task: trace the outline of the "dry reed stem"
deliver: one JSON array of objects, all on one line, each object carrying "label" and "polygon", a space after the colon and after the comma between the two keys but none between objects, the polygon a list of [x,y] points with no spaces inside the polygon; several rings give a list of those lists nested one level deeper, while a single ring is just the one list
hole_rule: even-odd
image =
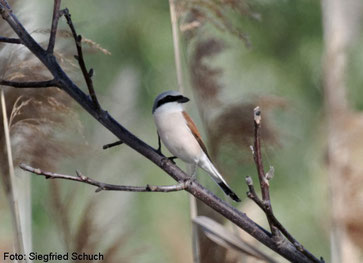
[{"label": "dry reed stem", "polygon": [[14,235],[15,233],[14,243],[15,251],[18,253],[23,254],[25,253],[24,246],[24,242],[25,238],[23,236],[20,219],[20,215],[19,208],[15,194],[14,184],[15,180],[15,174],[14,170],[12,153],[11,148],[10,136],[9,125],[7,117],[5,97],[3,89],[1,89],[1,104],[3,120],[3,125],[5,137],[8,163],[9,169],[8,168],[9,184],[10,182],[8,196],[9,204],[13,219]]}]

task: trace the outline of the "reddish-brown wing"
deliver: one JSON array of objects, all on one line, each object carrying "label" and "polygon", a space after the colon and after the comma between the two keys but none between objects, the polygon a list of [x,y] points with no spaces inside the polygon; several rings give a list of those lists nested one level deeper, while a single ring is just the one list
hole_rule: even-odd
[{"label": "reddish-brown wing", "polygon": [[209,159],[210,159],[209,155],[207,151],[207,149],[201,138],[201,136],[196,126],[189,115],[184,111],[182,113],[186,121],[187,125],[191,131],[193,135],[199,144],[202,149]]}]

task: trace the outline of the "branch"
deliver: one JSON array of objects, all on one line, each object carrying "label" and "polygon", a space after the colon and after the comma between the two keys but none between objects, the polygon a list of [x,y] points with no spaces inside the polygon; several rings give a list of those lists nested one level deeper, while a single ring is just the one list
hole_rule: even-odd
[{"label": "branch", "polygon": [[287,238],[290,242],[291,242],[301,251],[303,251],[302,246],[299,242],[295,240],[291,234],[286,230],[273,214],[272,210],[266,208],[264,202],[260,199],[255,191],[252,178],[248,176],[247,178],[246,176],[246,182],[250,191],[247,194],[249,198],[253,200],[266,214],[271,220]]},{"label": "branch", "polygon": [[22,44],[21,40],[17,38],[9,38],[0,36],[0,42],[8,43],[13,44]]},{"label": "branch", "polygon": [[101,108],[98,101],[93,85],[92,77],[93,75],[93,69],[87,70],[84,60],[83,56],[82,45],[82,36],[77,34],[72,21],[71,16],[68,9],[67,8],[63,10],[63,13],[71,30],[73,37],[75,41],[78,55],[74,57],[78,60],[78,61],[83,75],[85,79],[91,98],[97,109],[100,110]]},{"label": "branch", "polygon": [[22,163],[19,167],[24,170],[32,173],[38,175],[43,176],[47,179],[61,179],[75,181],[95,186],[97,187],[96,192],[104,191],[118,191],[141,192],[165,192],[163,193],[185,190],[189,181],[182,182],[175,185],[162,186],[158,186],[146,185],[145,187],[139,186],[130,186],[109,184],[97,181],[88,177],[77,171],[76,172],[77,176],[66,175],[43,171],[38,168],[34,168],[28,165]]},{"label": "branch", "polygon": [[51,28],[49,41],[47,51],[49,53],[53,53],[55,44],[55,42],[57,31],[58,24],[60,16],[60,8],[61,0],[54,0],[53,16]]},{"label": "branch", "polygon": [[6,86],[10,86],[16,88],[39,88],[56,87],[58,86],[58,82],[55,79],[46,81],[32,82],[21,82],[2,80],[0,78],[0,85]]},{"label": "branch", "polygon": [[[130,132],[119,123],[106,111],[101,111],[95,104],[68,76],[60,66],[53,54],[47,53],[32,37],[22,25],[7,5],[6,0],[0,0],[0,13],[2,17],[11,27],[18,36],[21,41],[48,69],[58,83],[58,87],[65,91],[87,111],[91,115],[107,129],[127,145],[154,163],[178,182],[184,182],[190,177],[180,169],[163,155]],[[248,233],[266,246],[292,262],[299,262],[306,263],[313,262],[288,242],[282,246],[278,246],[270,233],[258,225],[243,213],[219,198],[198,183],[194,181],[186,186],[186,190],[197,198]]]},{"label": "branch", "polygon": [[123,144],[123,142],[122,141],[118,141],[116,142],[104,145],[103,148],[104,150],[115,146]]},{"label": "branch", "polygon": [[321,263],[325,261],[321,257],[321,261],[316,258],[299,243],[286,229],[277,219],[274,215],[270,198],[269,189],[269,181],[273,176],[273,168],[265,175],[262,159],[261,150],[260,135],[261,119],[261,112],[259,107],[254,108],[254,124],[255,130],[254,134],[255,138],[254,143],[254,147],[252,147],[252,151],[257,170],[263,199],[261,200],[258,196],[254,188],[252,178],[248,176],[246,178],[246,182],[249,189],[247,196],[257,204],[265,213],[271,228],[272,233],[275,237],[275,242],[282,243],[283,241],[279,231],[301,252],[308,258],[313,262],[317,262]]},{"label": "branch", "polygon": [[262,194],[263,201],[268,205],[270,202],[269,187],[269,183],[265,176],[265,173],[262,161],[261,147],[260,138],[261,116],[261,112],[259,107],[254,108],[254,139],[255,137],[254,144],[254,151],[253,155],[257,170]]},{"label": "branch", "polygon": [[322,258],[318,260],[308,251],[290,234],[287,230],[278,220],[274,215],[272,209],[269,209],[261,199],[260,199],[255,191],[253,184],[253,181],[251,177],[247,176],[246,178],[246,182],[250,191],[246,195],[257,204],[265,213],[269,220],[269,222],[272,222],[274,226],[278,228],[287,239],[301,252],[314,262],[323,263],[324,261]]},{"label": "branch", "polygon": [[[259,180],[260,184],[263,202],[266,209],[272,210],[269,191],[269,183],[265,175],[262,159],[261,148],[260,138],[261,116],[261,112],[259,107],[254,108],[254,138],[255,138],[254,142],[253,155],[257,170]],[[267,217],[270,227],[272,234],[278,240],[280,235],[278,230],[271,221],[269,217]]]}]

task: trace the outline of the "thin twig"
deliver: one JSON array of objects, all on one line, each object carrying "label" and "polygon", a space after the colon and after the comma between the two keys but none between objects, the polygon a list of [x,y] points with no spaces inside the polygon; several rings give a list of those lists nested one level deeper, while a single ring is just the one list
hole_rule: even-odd
[{"label": "thin twig", "polygon": [[265,177],[265,173],[263,164],[262,159],[261,149],[260,136],[261,118],[261,114],[260,107],[256,107],[254,110],[254,139],[255,137],[254,144],[254,159],[256,166],[258,174],[260,184],[261,188],[262,198],[265,203],[270,203],[269,187],[269,183]]},{"label": "thin twig", "polygon": [[62,11],[64,15],[71,30],[73,37],[75,41],[78,55],[74,57],[78,60],[78,62],[85,80],[92,100],[97,110],[100,110],[101,108],[96,95],[93,85],[92,77],[93,75],[93,68],[88,71],[84,61],[82,47],[82,37],[81,35],[77,35],[75,28],[71,19],[71,14],[70,14],[68,9],[67,8]]},{"label": "thin twig", "polygon": [[56,87],[58,86],[58,82],[55,79],[46,81],[28,82],[21,82],[13,81],[1,80],[0,78],[0,85],[6,86],[10,86],[16,88],[39,88]]},{"label": "thin twig", "polygon": [[[269,183],[266,178],[263,164],[262,159],[261,146],[260,137],[261,119],[261,114],[260,107],[256,107],[254,110],[254,148],[253,155],[257,170],[259,180],[261,189],[262,198],[264,205],[267,209],[272,211],[270,196],[269,191]],[[269,217],[267,217],[270,227],[272,234],[278,239],[279,235],[280,235],[278,230],[271,221]]]},{"label": "thin twig", "polygon": [[54,0],[54,2],[53,15],[51,28],[49,42],[47,50],[48,53],[52,54],[54,50],[55,42],[57,31],[58,24],[60,16],[60,11],[61,0]]},{"label": "thin twig", "polygon": [[252,177],[248,176],[246,178],[246,183],[249,189],[248,193],[247,191],[247,196],[252,200],[264,211],[265,211],[265,207],[263,202],[258,196],[254,188]]},{"label": "thin twig", "polygon": [[86,176],[77,171],[77,176],[68,175],[60,174],[44,171],[38,168],[34,168],[28,165],[22,163],[19,167],[24,170],[33,173],[37,175],[43,176],[47,179],[59,179],[70,180],[92,185],[97,187],[96,192],[104,191],[118,191],[141,192],[163,192],[165,193],[185,190],[187,187],[188,181],[181,182],[175,185],[159,186],[148,185],[144,186],[133,186],[119,185],[109,184],[97,181]]},{"label": "thin twig", "polygon": [[123,142],[122,141],[118,141],[116,142],[104,145],[103,148],[104,150],[115,146],[123,144]]},{"label": "thin twig", "polygon": [[9,38],[0,36],[0,42],[14,44],[22,44],[21,40],[17,38]]}]

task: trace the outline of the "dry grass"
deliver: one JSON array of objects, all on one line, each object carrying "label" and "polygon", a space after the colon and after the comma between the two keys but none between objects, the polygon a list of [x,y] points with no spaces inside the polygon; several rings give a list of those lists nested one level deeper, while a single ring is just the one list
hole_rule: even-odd
[{"label": "dry grass", "polygon": [[252,11],[248,2],[244,0],[196,0],[186,1],[180,0],[177,1],[178,9],[178,17],[182,18],[183,22],[181,25],[181,29],[183,32],[192,31],[206,24],[210,24],[218,30],[222,32],[231,34],[242,40],[247,47],[251,44],[248,36],[237,24],[232,18],[231,14],[236,13],[242,16],[260,20],[260,16]]},{"label": "dry grass", "polygon": [[208,64],[207,60],[212,58],[220,53],[224,50],[224,44],[222,41],[212,38],[210,38],[205,40],[201,40],[196,43],[193,54],[190,60],[190,70],[192,83],[194,88],[197,93],[198,97],[202,100],[202,103],[214,104],[219,105],[218,95],[222,88],[219,78],[223,75],[223,69],[214,67],[212,65]]},{"label": "dry grass", "polygon": [[108,263],[125,262],[129,262],[127,254],[123,253],[123,249],[127,243],[128,239],[128,233],[123,233],[115,235],[114,232],[119,232],[107,225],[100,225],[96,220],[97,206],[99,205],[97,196],[93,197],[86,201],[78,220],[74,216],[74,207],[75,203],[70,201],[75,198],[76,188],[70,189],[67,193],[62,195],[62,188],[60,183],[56,181],[51,181],[50,184],[51,189],[50,204],[50,209],[58,228],[63,235],[63,242],[68,252],[84,252],[88,254],[96,254],[100,253],[104,255],[104,260],[102,261]]},{"label": "dry grass", "polygon": [[[86,51],[89,53],[96,52],[100,52],[104,54],[105,55],[111,55],[111,52],[108,50],[104,48],[98,43],[90,39],[86,38],[82,36],[82,43],[87,45],[88,49]],[[70,39],[72,42],[73,40],[73,36],[71,31],[63,29],[59,29],[57,32],[57,36],[59,40],[59,38]],[[34,33],[38,33],[40,34],[47,35],[50,33],[50,29],[38,29],[32,32]]]}]

